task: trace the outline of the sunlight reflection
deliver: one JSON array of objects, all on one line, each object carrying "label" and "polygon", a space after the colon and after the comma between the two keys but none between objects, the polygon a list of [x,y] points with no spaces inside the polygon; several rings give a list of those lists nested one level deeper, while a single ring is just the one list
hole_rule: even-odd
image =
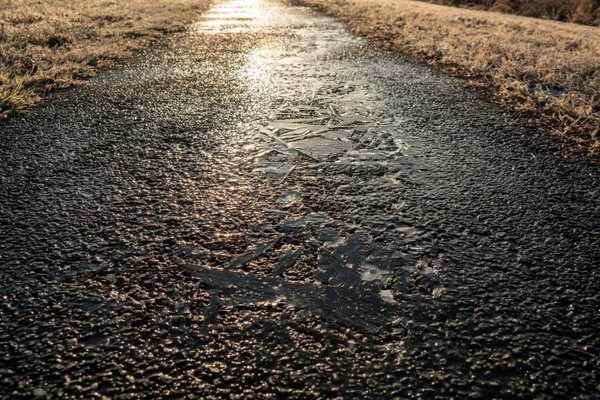
[{"label": "sunlight reflection", "polygon": [[268,25],[273,16],[272,10],[265,6],[264,0],[234,0],[217,5],[209,10],[196,25],[196,31],[207,33],[237,33],[257,30],[260,27]]},{"label": "sunlight reflection", "polygon": [[252,85],[258,89],[266,87],[272,76],[271,66],[269,61],[270,59],[269,48],[257,48],[250,53],[245,68],[241,71],[244,78],[252,80]]}]

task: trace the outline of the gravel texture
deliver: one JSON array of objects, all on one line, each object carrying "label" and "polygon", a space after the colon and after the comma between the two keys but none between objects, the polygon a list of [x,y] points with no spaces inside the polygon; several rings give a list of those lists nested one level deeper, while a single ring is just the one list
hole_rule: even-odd
[{"label": "gravel texture", "polygon": [[374,50],[363,40],[352,36],[336,21],[306,9],[259,0],[235,0],[217,5],[166,53],[148,55],[145,62],[94,79],[85,87],[57,94],[45,105],[0,125],[0,398],[298,398],[597,398],[600,391],[600,276],[599,168],[583,159],[562,159],[559,148],[545,135],[462,88],[461,83],[391,54]]}]

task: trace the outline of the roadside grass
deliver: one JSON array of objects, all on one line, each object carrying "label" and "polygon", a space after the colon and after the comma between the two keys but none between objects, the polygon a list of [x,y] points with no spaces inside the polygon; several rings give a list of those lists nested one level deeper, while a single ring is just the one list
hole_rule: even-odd
[{"label": "roadside grass", "polygon": [[596,26],[600,26],[600,0],[420,0],[440,4],[483,9],[531,17],[549,19],[566,22],[570,22]]},{"label": "roadside grass", "polygon": [[318,8],[345,21],[355,33],[366,36],[387,48],[398,50],[419,60],[440,66],[447,72],[467,79],[470,84],[485,90],[506,107],[529,115],[534,122],[539,123],[559,137],[592,153],[600,153],[600,28],[530,18],[485,11],[451,7],[409,0],[296,0],[301,3]]},{"label": "roadside grass", "polygon": [[53,90],[69,87],[95,75],[97,70],[108,68],[117,61],[127,59],[137,50],[150,46],[168,34],[184,31],[187,25],[195,20],[199,14],[208,7],[210,0],[2,0],[0,8],[0,119],[14,112],[25,110],[42,99],[44,95]]},{"label": "roadside grass", "polygon": [[12,80],[6,77],[0,76],[0,84],[4,90],[0,90],[0,116],[5,115],[11,110],[18,111],[22,111],[33,105],[39,98],[32,90],[25,87],[26,79],[23,77]]}]

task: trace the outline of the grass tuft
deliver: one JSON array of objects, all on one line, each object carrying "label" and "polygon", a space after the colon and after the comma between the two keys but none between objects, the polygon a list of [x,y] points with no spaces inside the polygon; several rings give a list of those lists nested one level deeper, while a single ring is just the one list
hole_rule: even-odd
[{"label": "grass tuft", "polygon": [[26,110],[36,103],[39,99],[32,89],[28,88],[26,84],[30,81],[30,77],[23,76],[13,79],[9,79],[4,76],[0,76],[0,119],[3,119],[7,117],[12,113]]}]

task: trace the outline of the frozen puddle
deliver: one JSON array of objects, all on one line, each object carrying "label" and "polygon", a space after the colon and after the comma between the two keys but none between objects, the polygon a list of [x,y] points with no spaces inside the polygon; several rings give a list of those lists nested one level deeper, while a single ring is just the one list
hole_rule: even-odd
[{"label": "frozen puddle", "polygon": [[[271,211],[282,220],[273,228],[280,236],[273,240],[255,244],[232,260],[229,268],[243,269],[261,259],[271,257],[273,275],[283,279],[308,257],[312,257],[310,293],[319,296],[343,296],[335,299],[313,299],[318,303],[333,303],[330,312],[338,316],[349,310],[360,309],[362,301],[377,309],[393,308],[398,304],[394,293],[408,286],[408,282],[419,274],[437,278],[419,266],[421,262],[411,251],[425,234],[406,221],[388,214],[385,203],[390,191],[410,179],[410,172],[421,166],[406,153],[409,147],[402,138],[404,119],[390,112],[385,98],[369,75],[356,73],[357,55],[370,54],[365,41],[348,33],[342,24],[331,18],[314,13],[306,8],[285,6],[281,3],[259,0],[234,0],[216,6],[195,26],[198,34],[224,33],[239,34],[256,33],[260,43],[248,54],[246,63],[238,72],[241,82],[248,86],[252,106],[260,117],[245,121],[236,129],[237,143],[244,151],[252,173],[264,177],[278,192]],[[288,209],[301,207],[316,194],[310,188],[319,187],[320,182],[333,182],[336,190],[322,199],[330,204],[353,208],[383,202],[367,217],[323,212],[317,207],[307,209],[303,216],[286,214]],[[287,286],[279,284],[278,298],[290,302],[301,297],[304,304],[311,303],[304,294],[282,289]],[[442,296],[442,285],[436,283],[432,296]],[[393,234],[393,240],[383,240],[375,236]],[[293,243],[283,246],[284,251],[277,250],[281,243]],[[277,251],[278,257],[269,256]]]},{"label": "frozen puddle", "polygon": [[385,279],[391,272],[382,270],[374,266],[365,265],[360,267],[361,280],[369,282],[376,281],[384,282]]}]

